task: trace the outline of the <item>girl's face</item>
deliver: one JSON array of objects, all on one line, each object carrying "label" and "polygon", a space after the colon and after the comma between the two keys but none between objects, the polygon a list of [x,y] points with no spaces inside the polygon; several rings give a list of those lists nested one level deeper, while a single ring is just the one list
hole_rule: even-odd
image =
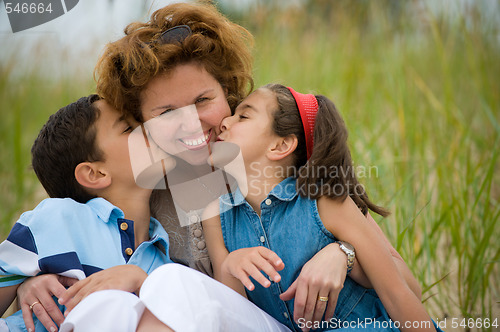
[{"label": "girl's face", "polygon": [[260,88],[251,94],[240,103],[236,109],[234,115],[224,118],[221,123],[221,133],[217,140],[234,143],[239,146],[246,164],[260,160],[264,157],[266,153],[279,136],[275,134],[272,129],[273,117],[273,111],[278,108],[277,99],[273,92],[267,89]]},{"label": "girl's face", "polygon": [[167,75],[159,75],[152,80],[141,94],[141,110],[146,127],[154,141],[166,152],[181,158],[193,165],[205,164],[209,156],[209,142],[214,142],[219,132],[220,124],[223,118],[231,114],[225,92],[219,82],[200,65],[195,63],[179,65]]}]

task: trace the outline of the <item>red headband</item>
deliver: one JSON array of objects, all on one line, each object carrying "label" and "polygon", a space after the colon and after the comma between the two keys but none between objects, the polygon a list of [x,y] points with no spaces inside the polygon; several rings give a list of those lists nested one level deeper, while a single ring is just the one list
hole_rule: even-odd
[{"label": "red headband", "polygon": [[309,159],[312,153],[313,147],[313,134],[316,116],[318,111],[318,104],[317,100],[315,96],[311,94],[305,94],[299,93],[294,90],[290,87],[288,87],[294,98],[298,107],[304,129],[306,145],[307,153],[307,159]]}]

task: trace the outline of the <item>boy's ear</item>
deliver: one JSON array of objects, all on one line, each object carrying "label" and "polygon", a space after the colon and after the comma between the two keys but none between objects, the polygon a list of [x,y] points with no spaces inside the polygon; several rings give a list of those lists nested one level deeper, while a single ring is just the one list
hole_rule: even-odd
[{"label": "boy's ear", "polygon": [[89,162],[82,162],[76,166],[75,171],[75,178],[79,184],[86,188],[93,189],[103,189],[107,187],[111,184],[111,176],[104,170],[98,167],[97,163]]},{"label": "boy's ear", "polygon": [[274,141],[267,153],[267,157],[271,160],[276,161],[280,160],[290,155],[294,152],[297,147],[298,143],[298,138],[294,135],[289,135],[285,137],[280,137]]}]

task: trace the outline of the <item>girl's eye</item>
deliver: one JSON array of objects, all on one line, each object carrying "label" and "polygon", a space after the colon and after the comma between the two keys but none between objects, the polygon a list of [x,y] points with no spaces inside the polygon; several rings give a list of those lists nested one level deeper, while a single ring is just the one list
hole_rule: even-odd
[{"label": "girl's eye", "polygon": [[122,132],[125,133],[132,132],[133,128],[130,126],[129,126]]},{"label": "girl's eye", "polygon": [[241,119],[247,119],[249,118],[245,115],[240,114],[239,117]]}]

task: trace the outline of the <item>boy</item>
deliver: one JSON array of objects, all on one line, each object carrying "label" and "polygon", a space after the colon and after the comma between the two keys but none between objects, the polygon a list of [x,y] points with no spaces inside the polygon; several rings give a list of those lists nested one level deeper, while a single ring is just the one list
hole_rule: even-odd
[{"label": "boy", "polygon": [[[72,278],[82,279],[98,271],[119,265],[128,264],[136,265],[149,274],[157,267],[171,261],[168,255],[168,236],[157,220],[150,217],[149,202],[151,190],[137,186],[133,176],[129,157],[128,139],[136,122],[128,119],[96,95],[83,98],[61,109],[49,119],[42,129],[32,148],[32,164],[38,178],[51,198],[45,199],[33,210],[24,213],[16,223],[6,240],[0,244],[0,314],[4,313],[15,297],[17,288],[27,277],[45,273],[53,273]],[[8,326],[11,331],[26,330],[20,311],[4,320],[0,320],[0,332]],[[40,322],[36,320],[35,329],[45,330]],[[35,300],[28,309],[32,310],[41,303]]]}]

